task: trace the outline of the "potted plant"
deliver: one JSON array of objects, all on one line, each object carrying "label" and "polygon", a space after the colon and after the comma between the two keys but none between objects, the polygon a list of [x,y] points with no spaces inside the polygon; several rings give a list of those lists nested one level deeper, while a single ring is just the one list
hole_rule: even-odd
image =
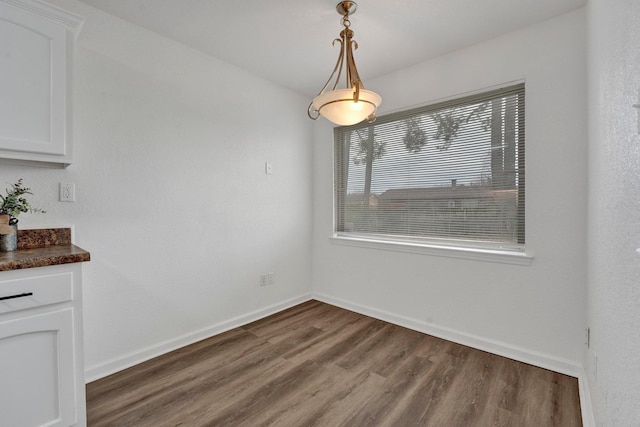
[{"label": "potted plant", "polygon": [[17,229],[18,217],[21,213],[32,212],[45,213],[43,209],[32,208],[27,200],[24,196],[31,193],[31,189],[23,186],[23,180],[19,179],[16,183],[6,190],[6,196],[0,195],[0,251],[11,251],[17,249]]}]

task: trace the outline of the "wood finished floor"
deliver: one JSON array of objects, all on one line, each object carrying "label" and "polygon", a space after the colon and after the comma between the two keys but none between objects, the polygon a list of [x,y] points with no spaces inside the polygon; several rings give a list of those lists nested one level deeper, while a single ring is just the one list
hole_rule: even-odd
[{"label": "wood finished floor", "polygon": [[581,426],[577,379],[433,337],[316,301],[310,301],[269,317],[164,355],[87,385],[88,426],[447,426]]}]

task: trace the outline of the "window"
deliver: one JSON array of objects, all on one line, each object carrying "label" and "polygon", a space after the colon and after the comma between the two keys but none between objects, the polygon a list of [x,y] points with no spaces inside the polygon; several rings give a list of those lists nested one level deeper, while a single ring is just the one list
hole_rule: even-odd
[{"label": "window", "polygon": [[379,117],[376,122],[335,128],[335,236],[396,242],[523,252],[525,240],[525,174],[524,83],[514,86]]}]

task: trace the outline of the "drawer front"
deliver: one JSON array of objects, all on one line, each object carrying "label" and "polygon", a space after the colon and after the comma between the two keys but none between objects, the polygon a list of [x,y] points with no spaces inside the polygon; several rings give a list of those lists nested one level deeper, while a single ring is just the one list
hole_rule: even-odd
[{"label": "drawer front", "polygon": [[72,300],[73,296],[73,273],[69,272],[64,273],[44,275],[30,277],[18,279],[4,280],[0,280],[0,314]]}]

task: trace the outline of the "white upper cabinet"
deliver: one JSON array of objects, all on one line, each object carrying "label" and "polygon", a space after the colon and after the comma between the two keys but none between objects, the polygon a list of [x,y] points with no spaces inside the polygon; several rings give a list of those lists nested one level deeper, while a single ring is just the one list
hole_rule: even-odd
[{"label": "white upper cabinet", "polygon": [[43,166],[66,166],[72,163],[72,81],[73,53],[75,38],[83,22],[82,18],[39,0],[0,0],[0,159],[8,159]]}]

